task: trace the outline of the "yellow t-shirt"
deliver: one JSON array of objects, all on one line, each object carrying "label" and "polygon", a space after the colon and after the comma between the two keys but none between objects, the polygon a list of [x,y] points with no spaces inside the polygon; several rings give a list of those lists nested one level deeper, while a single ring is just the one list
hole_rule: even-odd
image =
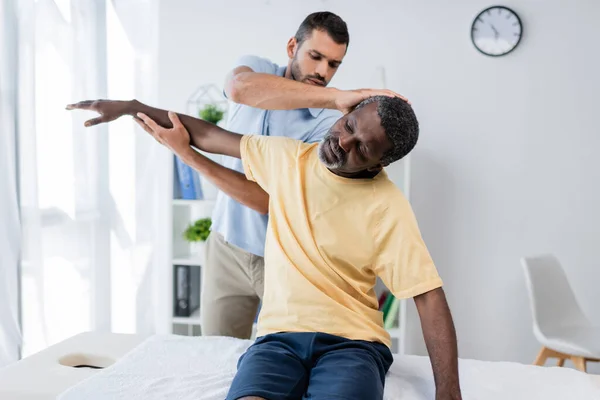
[{"label": "yellow t-shirt", "polygon": [[319,161],[317,144],[307,144],[287,137],[243,136],[241,143],[241,156],[247,178],[258,183],[270,196],[268,225],[265,248],[264,296],[258,323],[258,336],[280,332],[322,332],[351,339],[379,342],[391,346],[390,336],[383,326],[383,319],[374,289],[377,275],[397,298],[413,297],[441,286],[442,282],[422,238],[409,202],[382,170],[374,179],[350,179],[335,175]]}]

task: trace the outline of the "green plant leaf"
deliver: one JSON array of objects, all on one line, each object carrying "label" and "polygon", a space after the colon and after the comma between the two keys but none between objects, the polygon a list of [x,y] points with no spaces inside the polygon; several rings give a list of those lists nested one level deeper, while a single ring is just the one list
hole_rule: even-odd
[{"label": "green plant leaf", "polygon": [[192,224],[189,224],[183,234],[184,239],[189,242],[206,241],[209,235],[212,222],[210,218],[203,218],[196,221]]},{"label": "green plant leaf", "polygon": [[213,104],[209,104],[199,111],[199,117],[204,120],[216,124],[222,119],[224,115],[224,111],[220,109],[220,108]]}]

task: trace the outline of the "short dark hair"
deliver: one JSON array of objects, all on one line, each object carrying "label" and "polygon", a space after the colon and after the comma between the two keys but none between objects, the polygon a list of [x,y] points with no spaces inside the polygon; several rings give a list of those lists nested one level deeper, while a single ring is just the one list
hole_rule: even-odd
[{"label": "short dark hair", "polygon": [[326,32],[336,43],[349,45],[349,35],[346,23],[336,14],[329,12],[315,12],[306,17],[299,27],[295,35],[296,40],[299,45],[308,38],[309,38],[315,29]]},{"label": "short dark hair", "polygon": [[385,166],[403,158],[414,148],[417,142],[419,134],[419,124],[413,109],[407,102],[397,97],[381,96],[373,96],[360,103],[356,108],[356,110],[370,103],[377,102],[377,112],[381,120],[381,124],[388,138],[392,144],[392,148],[382,156],[381,163]]}]

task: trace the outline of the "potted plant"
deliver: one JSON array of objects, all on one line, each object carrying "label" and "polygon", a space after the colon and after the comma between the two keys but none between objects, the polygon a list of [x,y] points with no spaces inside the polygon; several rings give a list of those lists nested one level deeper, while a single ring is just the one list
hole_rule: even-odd
[{"label": "potted plant", "polygon": [[216,125],[222,120],[224,115],[224,111],[222,110],[214,104],[208,104],[199,111],[199,117],[202,119],[212,123]]},{"label": "potted plant", "polygon": [[205,242],[210,234],[211,222],[211,218],[204,218],[196,220],[193,224],[188,225],[186,229],[183,234],[184,239],[190,243],[190,251],[192,255],[197,255],[203,253],[203,249]]}]

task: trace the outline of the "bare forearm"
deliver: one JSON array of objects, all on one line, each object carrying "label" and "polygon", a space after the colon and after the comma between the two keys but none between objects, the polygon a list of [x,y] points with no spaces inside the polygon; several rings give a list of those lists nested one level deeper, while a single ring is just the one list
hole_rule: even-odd
[{"label": "bare forearm", "polygon": [[436,400],[449,399],[456,400],[461,399],[461,395],[459,382],[457,341],[455,329],[443,289],[439,288],[414,298],[420,316],[422,328],[426,344],[431,361],[436,387]]},{"label": "bare forearm", "polygon": [[268,214],[269,195],[256,183],[248,180],[243,174],[223,166],[199,154],[190,148],[190,150],[180,156],[185,163],[201,173],[203,177],[207,179],[229,196],[240,203],[262,214]]},{"label": "bare forearm", "polygon": [[[192,146],[210,153],[221,154],[230,156],[240,158],[240,145],[241,135],[225,130],[209,122],[183,114],[177,114],[190,136],[190,142]],[[136,100],[127,102],[127,114],[135,117],[140,112],[147,115],[161,126],[165,128],[172,128],[172,124],[169,119],[168,115],[168,111],[151,107]]]},{"label": "bare forearm", "polygon": [[315,86],[299,82],[274,75],[251,72],[242,72],[234,76],[228,83],[225,89],[231,100],[237,103],[263,109],[276,110],[286,110],[302,108],[327,108],[336,109],[335,98],[338,89]]}]

